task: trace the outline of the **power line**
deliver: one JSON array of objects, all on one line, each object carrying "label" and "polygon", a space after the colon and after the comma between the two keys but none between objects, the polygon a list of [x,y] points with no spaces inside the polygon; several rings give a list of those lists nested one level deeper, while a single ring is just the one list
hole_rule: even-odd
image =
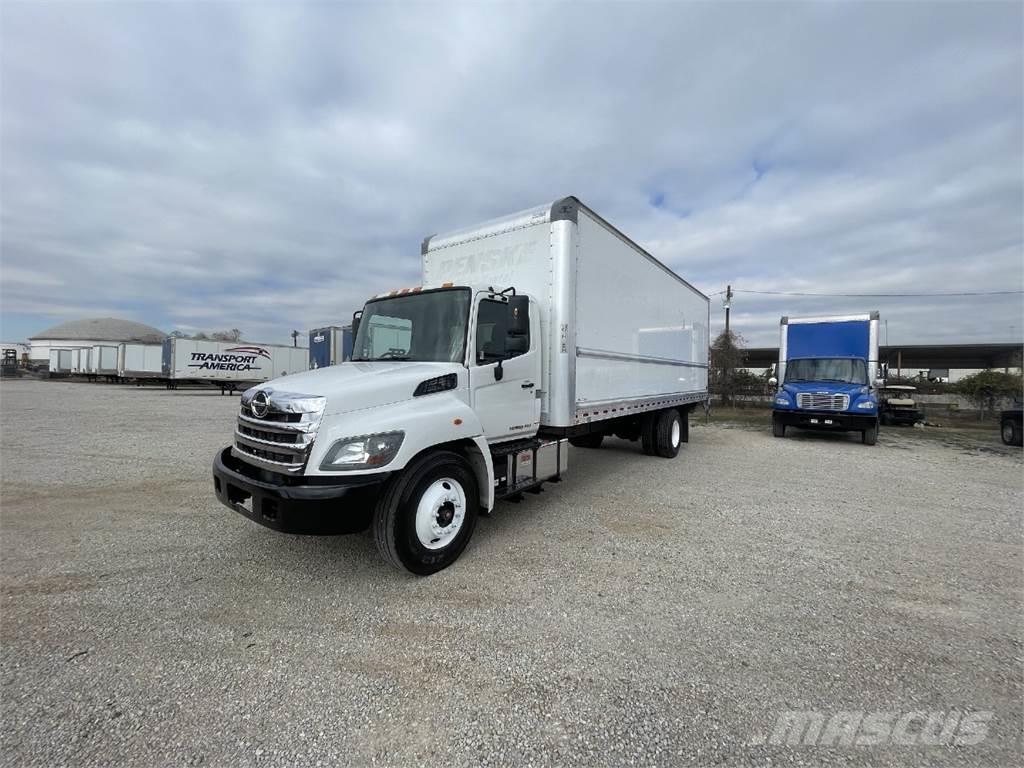
[{"label": "power line", "polygon": [[943,297],[983,296],[1014,295],[1024,294],[1024,290],[984,291],[966,292],[933,292],[897,293],[840,293],[818,292],[797,292],[775,291],[748,289],[733,289],[733,292],[767,295],[815,297],[885,298]]}]

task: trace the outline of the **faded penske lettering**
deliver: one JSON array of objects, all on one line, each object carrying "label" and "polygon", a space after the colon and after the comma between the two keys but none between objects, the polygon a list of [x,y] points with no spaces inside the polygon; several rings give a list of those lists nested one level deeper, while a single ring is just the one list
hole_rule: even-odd
[{"label": "faded penske lettering", "polygon": [[440,262],[439,274],[445,275],[452,274],[472,275],[475,279],[510,280],[514,277],[516,269],[523,263],[525,249],[534,247],[534,243],[513,245],[503,248],[496,248],[481,253],[450,258]]}]

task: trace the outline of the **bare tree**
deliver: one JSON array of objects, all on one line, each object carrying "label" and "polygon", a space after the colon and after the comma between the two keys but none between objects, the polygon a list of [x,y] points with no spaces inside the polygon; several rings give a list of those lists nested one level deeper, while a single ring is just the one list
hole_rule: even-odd
[{"label": "bare tree", "polygon": [[241,331],[238,329],[231,329],[213,332],[210,336],[211,339],[224,342],[239,342],[241,339]]},{"label": "bare tree", "polygon": [[712,393],[718,395],[725,406],[733,403],[737,387],[736,370],[742,367],[746,357],[746,353],[742,346],[743,340],[741,336],[731,331],[722,331],[713,343],[710,350],[709,387]]}]

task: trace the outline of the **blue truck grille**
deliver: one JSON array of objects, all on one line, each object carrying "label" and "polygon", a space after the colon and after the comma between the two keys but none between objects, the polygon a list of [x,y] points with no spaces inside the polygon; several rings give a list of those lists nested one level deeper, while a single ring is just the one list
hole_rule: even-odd
[{"label": "blue truck grille", "polygon": [[849,404],[849,396],[845,394],[819,393],[813,393],[803,392],[797,394],[797,406],[802,409],[841,411],[847,410]]}]

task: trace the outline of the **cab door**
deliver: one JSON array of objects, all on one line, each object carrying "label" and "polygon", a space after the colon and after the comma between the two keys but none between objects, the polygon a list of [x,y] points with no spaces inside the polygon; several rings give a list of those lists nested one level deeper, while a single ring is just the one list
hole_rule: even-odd
[{"label": "cab door", "polygon": [[507,296],[503,294],[482,293],[478,296],[471,344],[470,379],[473,407],[481,423],[484,436],[491,442],[532,437],[538,431],[540,416],[540,361],[538,323],[531,316],[529,298],[525,296]]}]

